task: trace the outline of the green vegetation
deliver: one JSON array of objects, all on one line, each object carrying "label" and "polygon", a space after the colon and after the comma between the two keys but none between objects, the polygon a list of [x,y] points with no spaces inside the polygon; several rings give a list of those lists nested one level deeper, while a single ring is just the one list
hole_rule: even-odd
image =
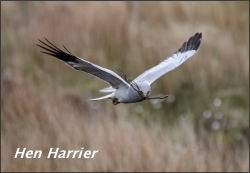
[{"label": "green vegetation", "polygon": [[[1,95],[2,171],[191,171],[249,171],[249,77],[248,2],[59,2],[2,2],[1,33]],[[178,68],[161,78],[153,84],[153,95],[170,94],[168,100],[152,102],[146,101],[141,103],[112,105],[110,100],[94,102],[87,99],[102,95],[97,91],[107,86],[105,83],[87,74],[73,70],[59,61],[41,53],[39,48],[35,46],[37,40],[45,37],[59,45],[64,45],[73,53],[92,62],[111,69],[121,75],[132,79],[150,67],[155,65],[176,51],[183,42],[195,32],[203,32],[203,39],[198,53]],[[48,159],[32,160],[14,160],[13,155],[16,148],[23,147],[46,150],[50,147],[58,147],[69,149],[82,147],[100,150],[99,156],[92,160],[52,160]]]}]

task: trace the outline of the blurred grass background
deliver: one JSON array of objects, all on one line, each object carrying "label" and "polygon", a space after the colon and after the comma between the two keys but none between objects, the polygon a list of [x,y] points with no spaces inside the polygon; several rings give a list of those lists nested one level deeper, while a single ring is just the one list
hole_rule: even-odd
[{"label": "blurred grass background", "polygon": [[[249,170],[249,106],[249,65],[248,2],[59,2],[1,2],[1,148],[1,159],[2,171],[245,171]],[[134,104],[120,104],[114,107],[109,100],[96,102],[87,99],[100,96],[97,90],[107,86],[104,82],[84,73],[73,70],[59,61],[40,53],[39,48],[35,46],[37,40],[46,37],[59,45],[63,44],[76,55],[92,62],[111,69],[121,75],[127,75],[131,80],[147,69],[155,65],[174,52],[195,32],[203,32],[203,38],[199,52],[181,66],[163,77],[153,84],[153,95],[164,93],[171,95],[167,100],[154,102],[147,101]],[[13,159],[17,146],[47,151],[51,147],[60,147],[64,149],[78,149],[82,147],[101,150],[93,160],[79,159]]]}]

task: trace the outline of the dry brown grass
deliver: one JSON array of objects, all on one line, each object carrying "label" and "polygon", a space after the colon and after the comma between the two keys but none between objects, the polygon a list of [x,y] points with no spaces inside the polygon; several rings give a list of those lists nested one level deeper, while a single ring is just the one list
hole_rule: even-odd
[{"label": "dry brown grass", "polygon": [[[248,51],[249,42],[248,37],[248,2],[73,2],[2,2],[1,61],[1,140],[1,155],[2,171],[247,171],[249,167],[249,145],[248,88],[249,84],[248,77],[249,58]],[[96,90],[106,86],[102,82],[87,75],[73,70],[56,60],[41,54],[35,46],[37,39],[45,36],[56,43],[65,45],[74,53],[93,62],[112,69],[120,74],[127,74],[131,79],[175,51],[182,42],[196,32],[202,32],[204,37],[199,53],[173,72],[157,81],[157,85],[153,85],[154,93],[170,93],[175,99],[164,102],[156,103],[147,102],[135,104],[113,106],[109,101],[91,102],[87,100],[98,95]],[[55,159],[12,159],[17,147],[26,147],[32,149],[41,149],[46,151],[51,147],[60,147],[66,149],[77,149],[81,147],[101,150],[94,160],[72,159],[63,160]],[[210,129],[214,121],[219,121],[221,129],[217,130]],[[212,103],[215,98],[222,99],[221,107],[215,107]],[[206,110],[210,110],[213,114],[211,118],[205,119],[202,115]],[[215,116],[218,112],[223,114],[223,119],[217,120]]]}]

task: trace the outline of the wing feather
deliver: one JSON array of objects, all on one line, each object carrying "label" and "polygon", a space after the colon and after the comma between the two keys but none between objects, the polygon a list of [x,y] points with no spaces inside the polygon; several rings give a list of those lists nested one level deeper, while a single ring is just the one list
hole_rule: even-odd
[{"label": "wing feather", "polygon": [[40,44],[36,45],[43,49],[41,52],[52,56],[57,58],[58,59],[63,61],[69,65],[77,70],[83,71],[95,76],[109,83],[112,87],[117,89],[121,86],[129,87],[129,84],[121,77],[114,72],[108,69],[104,68],[92,63],[85,60],[77,57],[70,53],[70,51],[64,46],[63,45],[64,49],[68,52],[66,52],[62,50],[57,47],[52,43],[49,40],[45,39],[45,41],[39,40]]},{"label": "wing feather", "polygon": [[178,51],[168,58],[163,61],[159,64],[147,70],[136,78],[136,79],[133,80],[136,82],[141,82],[146,81],[150,84],[152,84],[152,83],[163,75],[179,66],[185,61],[196,53],[200,45],[202,36],[202,33],[196,33],[194,36],[190,37],[188,41],[183,43],[181,47],[178,50]]}]

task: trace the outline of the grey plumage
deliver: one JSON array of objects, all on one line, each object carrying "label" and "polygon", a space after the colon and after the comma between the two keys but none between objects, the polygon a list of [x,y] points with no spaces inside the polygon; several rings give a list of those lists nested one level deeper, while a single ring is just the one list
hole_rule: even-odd
[{"label": "grey plumage", "polygon": [[41,52],[52,56],[57,58],[58,59],[63,61],[71,66],[77,70],[83,71],[100,78],[101,79],[109,83],[113,88],[118,89],[121,85],[125,87],[125,86],[129,86],[127,82],[118,75],[112,71],[101,67],[87,61],[79,58],[69,52],[65,46],[64,47],[67,52],[64,51],[55,46],[55,45],[46,39],[45,40],[46,42],[39,40],[40,44],[36,45],[40,47],[45,50]]},{"label": "grey plumage", "polygon": [[197,52],[201,42],[202,34],[197,32],[194,36],[190,37],[188,41],[183,43],[176,53],[171,56],[163,61],[159,64],[147,70],[136,78],[131,82],[124,79],[111,70],[104,68],[80,58],[74,55],[64,46],[65,51],[57,47],[46,38],[45,41],[39,40],[40,43],[36,45],[43,49],[41,52],[52,56],[58,59],[63,61],[69,65],[77,70],[81,70],[97,77],[109,83],[112,86],[99,91],[102,92],[111,92],[108,95],[98,98],[90,100],[112,99],[113,104],[124,103],[130,103],[142,101],[148,99],[162,99],[168,96],[160,97],[149,97],[151,90],[151,84],[160,77],[170,71],[174,69],[180,65]]}]

